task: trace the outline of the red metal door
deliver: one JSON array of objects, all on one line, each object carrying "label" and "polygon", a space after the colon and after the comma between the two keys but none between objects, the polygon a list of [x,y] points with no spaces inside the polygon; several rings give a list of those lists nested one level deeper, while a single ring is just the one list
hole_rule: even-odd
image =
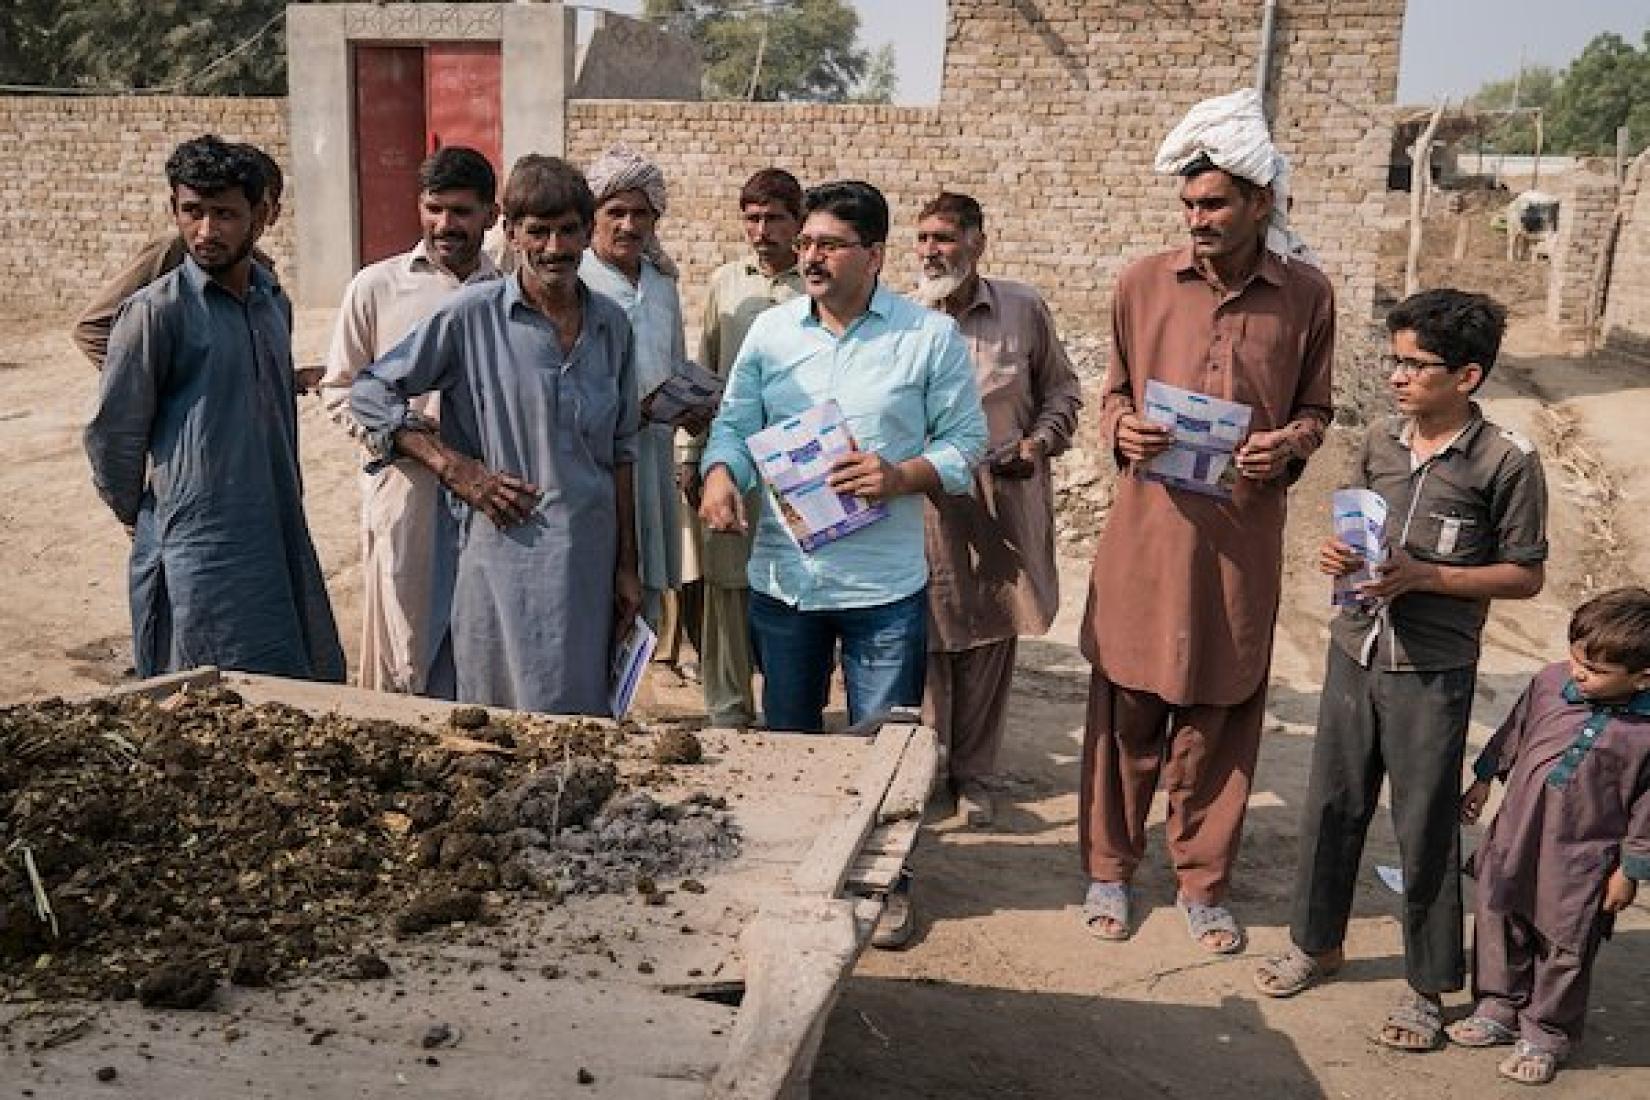
[{"label": "red metal door", "polygon": [[353,47],[355,103],[356,192],[359,264],[364,265],[411,248],[420,237],[417,172],[425,153],[425,55],[423,46],[378,46],[358,45]]},{"label": "red metal door", "polygon": [[469,43],[433,42],[425,47],[426,152],[432,152],[445,146],[460,145],[477,149],[491,162],[502,186],[505,171],[502,163],[501,54],[498,42]]}]

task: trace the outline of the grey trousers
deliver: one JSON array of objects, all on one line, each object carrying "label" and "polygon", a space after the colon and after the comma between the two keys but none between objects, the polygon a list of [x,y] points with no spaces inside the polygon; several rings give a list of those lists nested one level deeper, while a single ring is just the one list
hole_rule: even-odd
[{"label": "grey trousers", "polygon": [[1376,811],[1383,777],[1390,778],[1392,813],[1405,886],[1401,918],[1408,981],[1417,992],[1435,994],[1463,988],[1465,967],[1459,816],[1463,756],[1475,681],[1475,667],[1436,672],[1396,672],[1365,669],[1332,643],[1322,690],[1309,785],[1302,816],[1291,938],[1304,951],[1320,953],[1339,948],[1344,941],[1368,827]]}]

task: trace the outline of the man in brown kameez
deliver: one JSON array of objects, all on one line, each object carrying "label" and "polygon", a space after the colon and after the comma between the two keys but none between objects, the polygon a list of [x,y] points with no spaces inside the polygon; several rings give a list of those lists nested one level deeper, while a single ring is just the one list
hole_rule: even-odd
[{"label": "man in brown kameez", "polygon": [[930,623],[924,716],[947,748],[947,772],[960,814],[969,825],[990,825],[994,813],[989,785],[1002,742],[1018,635],[1046,633],[1058,609],[1058,578],[1054,553],[1052,489],[1047,460],[1069,447],[1081,402],[1079,383],[1058,337],[1050,311],[1037,291],[1022,283],[979,276],[978,264],[986,245],[981,207],[971,196],[943,192],[923,208],[918,224],[917,253],[921,268],[918,297],[954,318],[969,344],[989,432],[987,461],[975,470],[973,494],[931,498],[926,521]]},{"label": "man in brown kameez", "polygon": [[[1286,490],[1319,445],[1330,418],[1334,309],[1329,282],[1311,264],[1287,257],[1283,158],[1271,149],[1257,98],[1249,90],[1198,106],[1159,152],[1158,169],[1177,173],[1190,246],[1136,261],[1121,273],[1113,297],[1113,354],[1105,385],[1100,427],[1123,472],[1095,560],[1081,645],[1092,671],[1082,769],[1079,835],[1090,886],[1083,910],[1084,924],[1099,938],[1118,940],[1130,935],[1129,885],[1146,849],[1146,818],[1161,774],[1168,796],[1167,843],[1179,882],[1178,899],[1194,939],[1211,952],[1240,951],[1243,932],[1224,905],[1258,751],[1280,586]],[[1142,417],[1148,379],[1250,406],[1249,435],[1233,456],[1239,476],[1228,500],[1137,477],[1141,468],[1173,443],[1173,432]],[[1187,129],[1212,109],[1225,126]]]}]

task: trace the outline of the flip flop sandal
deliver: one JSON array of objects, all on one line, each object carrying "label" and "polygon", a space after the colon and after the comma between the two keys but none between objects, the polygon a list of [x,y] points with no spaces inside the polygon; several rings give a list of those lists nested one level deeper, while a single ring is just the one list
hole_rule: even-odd
[{"label": "flip flop sandal", "polygon": [[1492,1018],[1480,1015],[1471,1015],[1449,1025],[1445,1030],[1450,1041],[1458,1046],[1477,1049],[1514,1044],[1517,1039],[1517,1032]]},{"label": "flip flop sandal", "polygon": [[[1114,882],[1091,882],[1082,907],[1081,916],[1084,927],[1089,933],[1099,939],[1111,942],[1119,942],[1129,939],[1132,934],[1131,917],[1131,890],[1127,884]],[[1115,930],[1109,930],[1104,925],[1109,921],[1115,926]]]},{"label": "flip flop sandal", "polygon": [[1329,978],[1338,968],[1325,967],[1304,950],[1292,944],[1283,954],[1268,957],[1255,969],[1254,982],[1259,992],[1267,996],[1281,999],[1294,996]]},{"label": "flip flop sandal", "polygon": [[[1430,1052],[1438,1049],[1445,1043],[1442,1022],[1441,1007],[1411,991],[1390,1011],[1382,1026],[1375,1034],[1375,1040],[1388,1048],[1408,1052]],[[1399,1033],[1396,1038],[1386,1034],[1390,1030]]]},{"label": "flip flop sandal", "polygon": [[1548,1084],[1555,1078],[1558,1065],[1558,1056],[1550,1051],[1542,1050],[1523,1040],[1518,1040],[1512,1053],[1498,1065],[1498,1073],[1502,1077],[1520,1084],[1536,1086]]},{"label": "flip flop sandal", "polygon": [[[1246,937],[1244,931],[1228,908],[1220,905],[1205,905],[1177,898],[1177,904],[1185,917],[1189,933],[1194,942],[1211,954],[1228,955],[1241,953],[1246,945]],[[1211,946],[1205,939],[1210,933],[1227,932],[1232,938],[1225,946]]]}]

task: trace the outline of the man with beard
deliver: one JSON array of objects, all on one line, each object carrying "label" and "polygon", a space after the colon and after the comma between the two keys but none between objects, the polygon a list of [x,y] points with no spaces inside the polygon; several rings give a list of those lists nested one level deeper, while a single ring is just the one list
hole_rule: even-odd
[{"label": "man with beard", "polygon": [[[686,358],[684,329],[675,266],[664,254],[656,236],[656,225],[667,209],[665,177],[655,164],[622,147],[615,147],[592,164],[587,177],[597,202],[593,235],[578,274],[586,286],[618,303],[628,319],[635,338],[635,383],[644,421],[637,433],[635,466],[637,540],[643,591],[642,615],[667,644],[674,639],[679,611],[675,602],[681,579],[682,533],[678,513],[674,458],[675,425],[647,420],[648,399]],[[704,421],[687,426],[702,431]]]},{"label": "man with beard", "polygon": [[994,816],[989,782],[1002,742],[1018,635],[1046,633],[1059,607],[1058,576],[1054,554],[1053,495],[1047,460],[1070,446],[1081,404],[1080,385],[1059,340],[1051,314],[1036,290],[1021,283],[981,277],[977,268],[986,246],[982,208],[970,196],[944,192],[921,209],[916,250],[922,268],[917,297],[954,318],[969,347],[989,433],[987,461],[974,472],[974,494],[933,496],[926,516],[930,625],[924,716],[947,747],[948,774],[960,816],[971,826],[989,826]]},{"label": "man with beard", "polygon": [[[456,537],[435,476],[421,463],[405,460],[392,463],[371,463],[362,476],[362,559],[364,622],[360,660],[361,686],[377,690],[445,696],[453,691],[450,651],[444,650]],[[338,316],[320,392],[329,414],[357,439],[363,433],[349,409],[350,388],[359,371],[383,356],[460,287],[498,278],[496,266],[481,250],[484,233],[497,217],[495,173],[483,154],[463,146],[448,146],[431,155],[419,169],[419,212],[423,237],[409,252],[381,260],[358,273],[347,288]],[[440,418],[436,393],[415,399],[412,410],[433,424]]]},{"label": "man with beard", "polygon": [[[403,456],[429,468],[455,505],[459,549],[449,622],[458,700],[549,713],[608,715],[609,666],[615,638],[629,629],[642,599],[637,572],[632,477],[639,414],[631,327],[616,304],[583,286],[577,271],[594,219],[595,200],[578,170],[556,158],[528,154],[516,163],[503,194],[506,231],[519,263],[513,276],[469,286],[453,294],[413,333],[354,379],[350,405],[376,455],[385,460]],[[442,394],[439,426],[418,415],[412,399],[432,391]]]},{"label": "man with beard", "polygon": [[264,168],[247,149],[204,136],[176,147],[166,166],[176,224],[189,253],[180,266],[131,296],[120,310],[110,338],[97,410],[84,435],[95,487],[133,539],[129,581],[136,671],[144,677],[203,665],[307,679],[343,681],[345,667],[331,608],[303,513],[290,342],[292,306],[268,273],[251,260],[254,242],[269,217]]},{"label": "man with beard", "polygon": [[1327,279],[1297,256],[1298,243],[1287,230],[1286,162],[1272,145],[1258,94],[1248,89],[1195,106],[1158,151],[1157,170],[1176,174],[1190,246],[1137,260],[1120,274],[1113,296],[1113,355],[1106,378],[1100,429],[1126,475],[1136,475],[1175,441],[1173,431],[1142,416],[1148,379],[1242,404],[1251,410],[1247,438],[1232,455],[1236,481],[1227,497],[1199,493],[1136,476],[1123,476],[1094,561],[1081,648],[1092,667],[1080,801],[1081,845],[1090,884],[1082,915],[1087,928],[1101,939],[1122,940],[1131,935],[1130,882],[1146,849],[1146,819],[1161,774],[1168,797],[1166,837],[1178,880],[1178,902],[1194,941],[1209,952],[1241,951],[1243,931],[1225,904],[1258,750],[1280,587],[1286,492],[1320,444],[1332,414],[1333,299]]},{"label": "man with beard", "polygon": [[[151,239],[119,273],[103,285],[76,321],[72,334],[73,341],[95,368],[102,370],[115,317],[122,303],[133,294],[178,267],[189,251],[180,233],[170,232]],[[278,222],[285,180],[276,161],[261,149],[249,144],[235,146],[249,153],[258,161],[264,173],[268,214],[261,232],[268,232]],[[276,275],[274,260],[255,246],[252,253],[253,260],[272,276]],[[313,385],[313,376],[303,380]],[[302,381],[299,389],[308,388]]]},{"label": "man with beard", "polygon": [[[700,363],[726,380],[753,320],[770,307],[803,294],[794,243],[801,224],[803,191],[795,177],[779,168],[766,168],[754,174],[740,190],[741,219],[752,256],[725,264],[712,274],[704,308],[700,349]],[[748,620],[748,568],[751,533],[702,530],[696,512],[693,517],[702,581],[701,667],[705,704],[712,725],[742,728],[756,724]],[[699,464],[706,440],[702,434],[678,446],[678,476],[690,505],[696,510],[700,502]]]}]

